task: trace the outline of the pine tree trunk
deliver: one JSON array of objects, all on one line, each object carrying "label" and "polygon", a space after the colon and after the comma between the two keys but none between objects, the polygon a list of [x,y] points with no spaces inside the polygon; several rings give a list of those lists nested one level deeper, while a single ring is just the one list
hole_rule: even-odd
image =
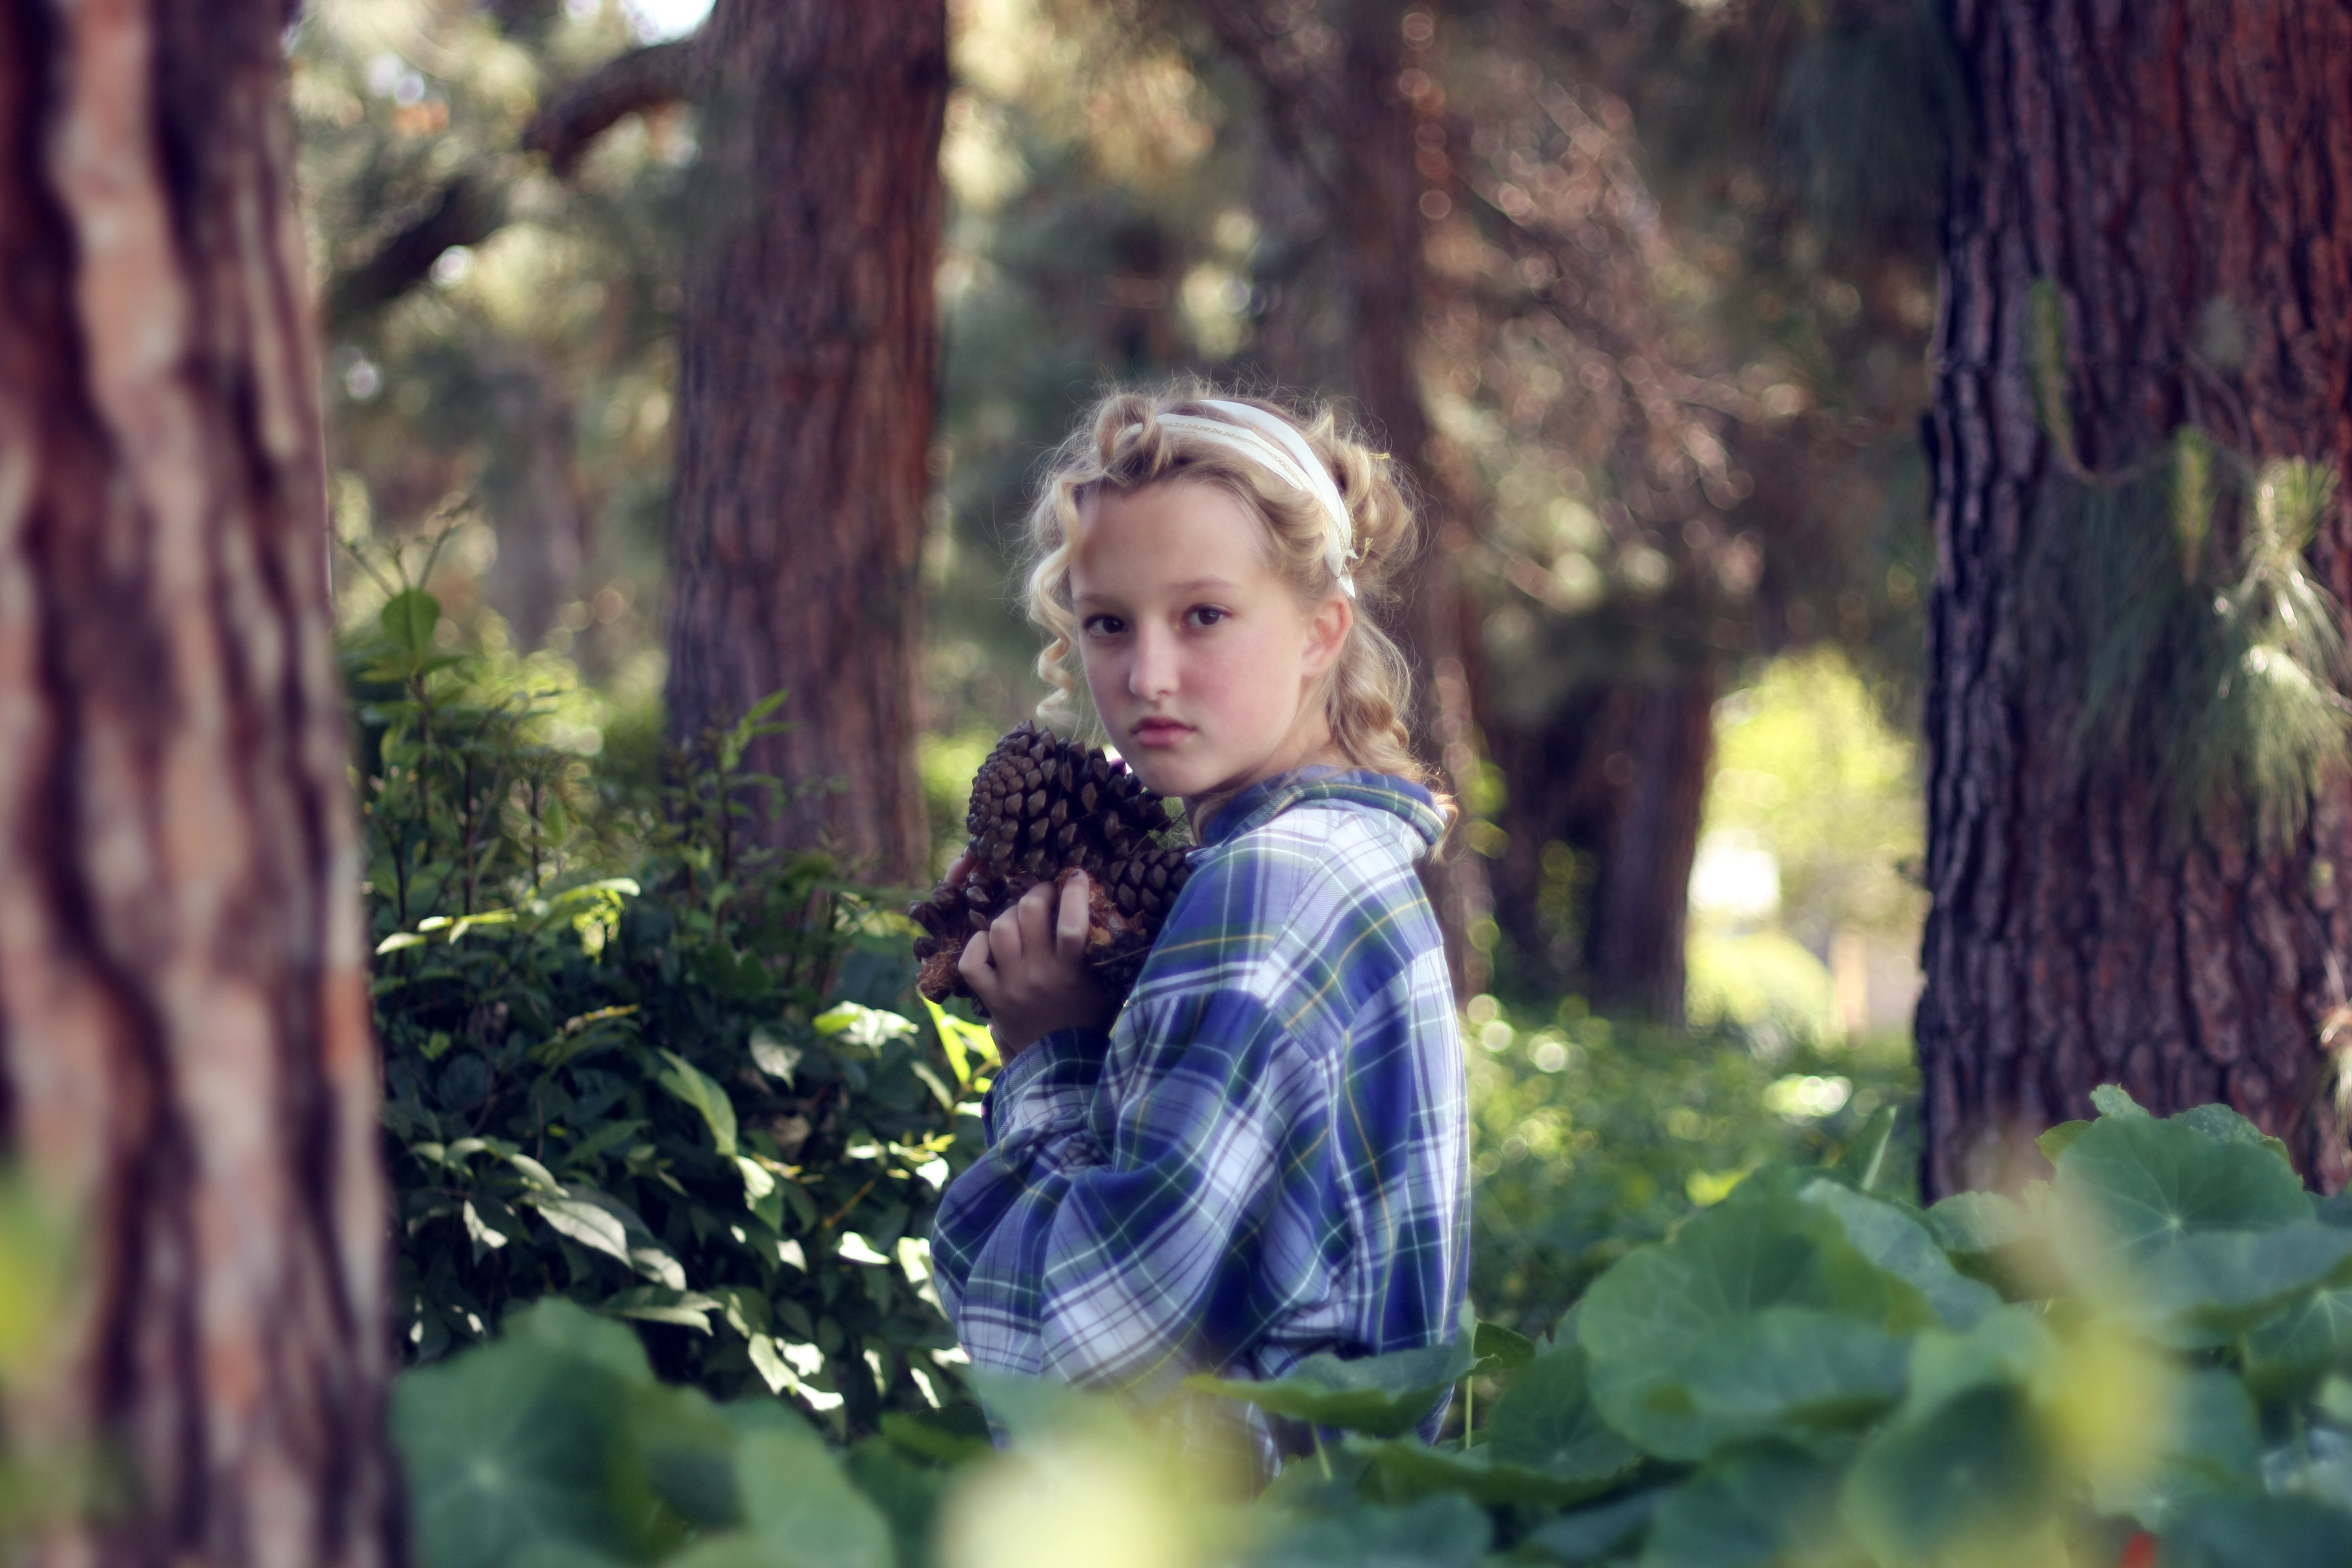
[{"label": "pine tree trunk", "polygon": [[[1423,182],[1415,169],[1418,115],[1397,84],[1405,64],[1402,24],[1407,7],[1394,0],[1360,0],[1346,16],[1330,136],[1342,153],[1331,179],[1337,263],[1351,323],[1342,363],[1348,385],[1381,437],[1412,473],[1419,491],[1426,552],[1403,591],[1402,613],[1395,627],[1415,673],[1418,710],[1410,717],[1419,746],[1440,768],[1446,787],[1466,805],[1479,767],[1471,702],[1475,661],[1469,639],[1475,627],[1460,584],[1458,559],[1467,542],[1461,501],[1432,459],[1431,431],[1414,363],[1422,341],[1421,306],[1429,282],[1423,252],[1427,224],[1418,206]],[[1464,997],[1486,988],[1491,964],[1470,937],[1492,909],[1484,864],[1457,833],[1422,869],[1441,921],[1456,989]]]},{"label": "pine tree trunk", "polygon": [[782,689],[791,731],[759,743],[748,765],[780,776],[797,792],[778,826],[787,843],[829,843],[860,874],[910,883],[928,874],[927,825],[914,757],[919,624],[917,574],[937,370],[934,274],[941,198],[937,165],[949,79],[942,0],[813,1],[721,0],[704,28],[703,223],[680,321],[679,458],[670,515],[672,591],[668,695],[672,732],[688,742]]},{"label": "pine tree trunk", "polygon": [[[58,1518],[31,1552],[45,1563],[302,1568],[399,1561],[397,1483],[384,1441],[386,1229],[343,712],[331,650],[317,370],[291,168],[280,3],[160,0],[73,5],[0,0],[0,1114],[10,1155],[57,1207],[79,1247],[69,1302],[36,1363],[9,1370],[10,1459],[108,1456],[129,1470],[118,1511]],[[53,1490],[11,1506],[70,1507]]]},{"label": "pine tree trunk", "polygon": [[[2153,0],[2123,7],[2065,0],[1948,0],[1947,16],[1971,96],[1973,145],[1956,160],[1946,221],[1937,403],[1930,428],[1938,564],[1930,614],[1927,985],[1917,1015],[1930,1194],[2011,1175],[2024,1138],[2057,1120],[2089,1114],[2088,1090],[2112,1080],[2159,1112],[2221,1100],[2286,1140],[2308,1176],[2336,1187],[2346,1177],[2335,1066],[2319,1041],[2325,1016],[2343,1001],[2347,927],[2337,869],[2352,866],[2352,795],[2339,776],[2292,850],[2263,853],[2249,829],[2206,825],[2186,839],[2168,826],[2146,772],[2075,746],[2086,646],[2102,630],[2052,615],[2047,571],[2068,479],[2037,416],[2028,326],[2036,280],[2053,280],[2063,302],[2066,399],[2083,462],[2110,472],[2147,456],[2189,422],[2252,458],[2352,458],[2352,138],[2343,84],[2352,78],[2352,12],[2280,0]],[[2339,599],[2352,589],[2352,520],[2339,500],[2310,556]]]}]

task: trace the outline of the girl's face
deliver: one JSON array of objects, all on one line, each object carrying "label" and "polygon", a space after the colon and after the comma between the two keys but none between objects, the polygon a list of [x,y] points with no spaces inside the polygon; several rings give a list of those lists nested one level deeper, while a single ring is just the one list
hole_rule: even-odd
[{"label": "girl's face", "polygon": [[1093,700],[1117,748],[1150,788],[1186,799],[1223,795],[1307,763],[1337,760],[1315,685],[1335,662],[1352,622],[1352,604],[1337,593],[1319,605],[1305,606],[1274,572],[1260,521],[1229,491],[1213,483],[1177,479],[1133,491],[1100,493],[1083,508],[1068,574],[1081,656]]}]

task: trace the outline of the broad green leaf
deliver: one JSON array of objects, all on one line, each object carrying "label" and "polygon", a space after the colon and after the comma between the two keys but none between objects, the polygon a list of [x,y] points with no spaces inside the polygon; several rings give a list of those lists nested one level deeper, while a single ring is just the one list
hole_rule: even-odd
[{"label": "broad green leaf", "polygon": [[2090,1099],[2102,1118],[2123,1119],[2149,1119],[2149,1113],[2118,1085],[2107,1084],[2094,1088]]},{"label": "broad green leaf", "polygon": [[2109,1479],[2093,1489],[2090,1501],[2100,1513],[2135,1518],[2147,1530],[2164,1531],[2195,1498],[2259,1489],[2263,1477],[2255,1410],[2241,1380],[2221,1370],[2207,1368],[2187,1373],[2174,1380],[2168,1414],[2151,1438],[2147,1467],[2138,1474]]},{"label": "broad green leaf", "polygon": [[1473,1347],[1476,1361],[1475,1370],[1482,1374],[1491,1371],[1510,1370],[1525,1366],[1536,1357],[1538,1349],[1534,1342],[1501,1324],[1480,1321],[1475,1326]]},{"label": "broad green leaf", "polygon": [[2167,1246],[2118,1260],[2095,1252],[2086,1255],[2081,1277],[2106,1312],[2139,1325],[2168,1343],[2191,1348],[2225,1342],[2324,1284],[2341,1284],[2352,1268],[2352,1233],[2305,1219],[2267,1230],[2207,1230],[2187,1234]]},{"label": "broad green leaf", "polygon": [[698,1531],[730,1529],[744,1521],[735,1468],[739,1433],[721,1408],[695,1388],[654,1384],[631,1390],[630,1433],[655,1492],[688,1525]]},{"label": "broad green leaf", "polygon": [[739,1439],[736,1467],[739,1486],[751,1528],[769,1542],[790,1544],[792,1568],[889,1568],[894,1556],[887,1525],[868,1501],[846,1485],[837,1460],[813,1428],[782,1426],[746,1434]]},{"label": "broad green leaf", "polygon": [[2026,1389],[2006,1383],[1983,1383],[1958,1393],[1919,1416],[1896,1422],[1877,1435],[1857,1459],[1843,1488],[1843,1516],[1856,1538],[1882,1563],[1902,1563],[1977,1560],[1970,1551],[2026,1535],[2054,1503],[2059,1469],[2047,1447]]},{"label": "broad green leaf", "polygon": [[2274,1397],[2317,1379],[2326,1370],[2352,1364],[2352,1285],[2341,1285],[2317,1290],[2291,1301],[2249,1331],[2242,1344],[2246,1381],[2260,1396]]},{"label": "broad green leaf", "polygon": [[2036,1136],[2035,1142],[2042,1154],[2054,1165],[2067,1148],[2094,1123],[2087,1120],[2073,1120],[2055,1124]]},{"label": "broad green leaf", "polygon": [[2221,1142],[2262,1147],[2293,1170],[2292,1155],[2283,1140],[2263,1133],[2254,1124],[2231,1108],[2215,1102],[2192,1107],[2171,1119],[2194,1128]]},{"label": "broad green leaf", "polygon": [[1642,1568],[1767,1568],[1784,1563],[1834,1563],[1846,1560],[1836,1507],[1837,1471],[1832,1466],[1801,1450],[1778,1445],[1748,1450],[1706,1468],[1663,1498],[1653,1518],[1641,1560]]},{"label": "broad green leaf", "polygon": [[1528,1539],[1535,1546],[1567,1563],[1579,1564],[1616,1559],[1620,1550],[1647,1530],[1660,1504],[1673,1492],[1671,1488],[1653,1488],[1563,1514],[1536,1529]]},{"label": "broad green leaf", "polygon": [[1398,1437],[1423,1421],[1474,1363],[1470,1335],[1452,1344],[1345,1360],[1323,1352],[1306,1358],[1283,1379],[1253,1383],[1196,1375],[1183,1381],[1186,1388],[1249,1403],[1276,1415],[1380,1437]]},{"label": "broad green leaf", "polygon": [[443,610],[436,597],[422,589],[411,588],[392,596],[378,614],[381,626],[395,647],[409,654],[419,653],[429,646]]},{"label": "broad green leaf", "polygon": [[2036,1233],[2033,1222],[2022,1206],[2006,1196],[1995,1193],[1975,1192],[1956,1194],[1935,1205],[1927,1212],[1926,1222],[1935,1240],[1949,1252],[1969,1255],[1984,1255],[2032,1237]]},{"label": "broad green leaf", "polygon": [[1426,1498],[1405,1508],[1361,1505],[1333,1517],[1307,1519],[1276,1536],[1246,1561],[1255,1568],[1475,1568],[1492,1542],[1492,1525],[1486,1512],[1465,1498],[1450,1494]]},{"label": "broad green leaf", "polygon": [[509,1315],[499,1328],[502,1342],[535,1345],[587,1361],[606,1370],[631,1385],[652,1385],[654,1377],[641,1341],[634,1331],[563,1297],[547,1297]]},{"label": "broad green leaf", "polygon": [[1699,1459],[1726,1441],[1811,1426],[1852,1422],[1899,1395],[1906,1353],[1900,1337],[1935,1321],[1935,1313],[1918,1289],[1872,1263],[1848,1240],[1837,1218],[1821,1206],[1777,1194],[1726,1203],[1695,1215],[1671,1241],[1636,1249],[1599,1278],[1583,1300],[1577,1337],[1591,1353],[1593,1397],[1611,1426],[1652,1452],[1674,1458]]},{"label": "broad green leaf", "polygon": [[1486,1445],[1462,1452],[1434,1448],[1414,1438],[1377,1441],[1349,1437],[1347,1447],[1368,1458],[1381,1476],[1381,1494],[1393,1503],[1443,1492],[1455,1492],[1487,1506],[1525,1505],[1565,1506],[1601,1493],[1609,1484],[1608,1480],[1572,1481],[1496,1458]]},{"label": "broad green leaf", "polygon": [[2109,1115],[2090,1127],[2067,1148],[2059,1163],[2053,1195],[2069,1210],[2086,1215],[2100,1234],[2095,1239],[2128,1253],[2142,1253],[2170,1245],[2185,1235],[2201,1231],[2260,1227],[2308,1219],[2312,1210],[2298,1176],[2260,1144],[2221,1142],[2181,1119]]},{"label": "broad green leaf", "polygon": [[417,1557],[422,1568],[501,1568],[530,1542],[558,1542],[623,1560],[639,1560],[652,1544],[646,1531],[654,1500],[649,1482],[630,1461],[625,1431],[627,1391],[623,1380],[599,1363],[530,1341],[509,1341],[402,1375],[394,1385],[390,1426],[408,1485]]},{"label": "broad green leaf", "polygon": [[732,1159],[737,1153],[738,1123],[733,1106],[724,1089],[677,1053],[664,1048],[659,1054],[671,1064],[671,1070],[661,1075],[659,1081],[673,1096],[699,1112],[711,1131],[719,1156]]},{"label": "broad green leaf", "polygon": [[1485,1432],[1494,1459],[1570,1481],[1601,1480],[1622,1473],[1640,1458],[1640,1451],[1602,1420],[1590,1393],[1588,1352],[1580,1345],[1570,1345],[1543,1355],[1521,1371],[1497,1400]]},{"label": "broad green leaf", "polygon": [[537,1209],[551,1227],[583,1246],[609,1256],[626,1265],[632,1263],[627,1230],[622,1221],[598,1205],[569,1196],[526,1194],[520,1201]]},{"label": "broad green leaf", "polygon": [[2184,1508],[2179,1521],[2164,1532],[2157,1557],[2163,1568],[2314,1568],[2317,1565],[2352,1563],[2352,1514],[2305,1497],[2219,1496],[2199,1500]]},{"label": "broad green leaf", "polygon": [[1139,1441],[1139,1432],[1130,1405],[1114,1395],[1082,1390],[1051,1379],[1024,1377],[973,1367],[962,1370],[963,1381],[971,1387],[987,1411],[1015,1444],[1048,1437],[1070,1436],[1131,1443]]},{"label": "broad green leaf", "polygon": [[917,1030],[913,1023],[899,1015],[850,1002],[842,1002],[814,1017],[811,1023],[820,1036],[872,1049],[893,1038],[913,1035]]},{"label": "broad green leaf", "polygon": [[1812,1182],[1801,1194],[1802,1201],[1822,1206],[1838,1217],[1850,1242],[1874,1263],[1918,1289],[1948,1327],[1965,1330],[2001,1304],[2000,1294],[1980,1282],[1960,1275],[1918,1218],[1893,1204],[1866,1195],[1833,1181]]}]

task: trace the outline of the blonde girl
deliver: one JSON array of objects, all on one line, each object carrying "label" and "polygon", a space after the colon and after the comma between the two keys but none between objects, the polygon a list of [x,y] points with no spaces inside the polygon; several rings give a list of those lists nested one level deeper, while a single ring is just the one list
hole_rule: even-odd
[{"label": "blonde girl", "polygon": [[[1005,1064],[985,1103],[986,1152],[946,1193],[932,1242],[943,1300],[975,1365],[1160,1397],[1190,1372],[1269,1379],[1318,1351],[1355,1357],[1443,1342],[1455,1331],[1467,1237],[1464,1067],[1440,933],[1413,868],[1443,836],[1451,812],[1405,744],[1409,672],[1396,647],[1368,616],[1409,553],[1413,517],[1387,458],[1344,432],[1330,411],[1188,389],[1107,396],[1055,457],[1030,519],[1029,610],[1049,638],[1039,668],[1055,689],[1040,716],[1076,719],[1075,654],[1096,719],[1148,785],[1183,800],[1197,843],[1192,874],[1123,1008],[1094,986],[1085,962],[1086,886],[1040,887],[969,943],[960,967],[989,1008]],[[1262,1448],[1293,1447],[1299,1435],[1263,1427]]]}]

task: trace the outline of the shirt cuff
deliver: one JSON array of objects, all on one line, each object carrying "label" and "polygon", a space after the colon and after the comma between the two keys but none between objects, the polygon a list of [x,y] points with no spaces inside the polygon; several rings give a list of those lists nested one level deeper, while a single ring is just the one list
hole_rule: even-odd
[{"label": "shirt cuff", "polygon": [[997,1078],[983,1100],[983,1126],[988,1144],[992,1150],[1010,1141],[1073,1131],[1084,1126],[1101,1074],[1109,1039],[1107,1031],[1073,1027],[1050,1033],[1016,1056]]}]

